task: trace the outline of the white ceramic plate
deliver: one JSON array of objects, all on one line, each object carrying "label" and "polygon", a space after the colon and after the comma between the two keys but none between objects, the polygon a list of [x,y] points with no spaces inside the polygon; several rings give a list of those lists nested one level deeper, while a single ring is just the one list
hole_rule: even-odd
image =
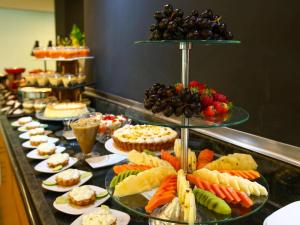
[{"label": "white ceramic plate", "polygon": [[[14,127],[20,127],[24,125],[19,124],[18,120],[13,122],[10,124]],[[32,121],[34,121],[33,119]]]},{"label": "white ceramic plate", "polygon": [[[29,131],[24,127],[26,126],[22,126],[18,128],[18,131],[23,132]],[[46,128],[48,125],[46,124],[40,124],[40,127]]]},{"label": "white ceramic plate", "polygon": [[[38,147],[36,146],[32,146],[30,142],[31,141],[27,141],[23,143],[22,142],[22,146],[25,148],[29,148],[34,149]],[[54,143],[58,142],[59,139],[58,138],[48,137],[48,142],[46,143]]]},{"label": "white ceramic plate", "polygon": [[[23,132],[25,133],[21,133],[19,136],[20,139],[29,140],[30,139],[29,132]],[[49,130],[45,130],[45,134],[43,135],[48,135],[52,133],[53,132]]]},{"label": "white ceramic plate", "polygon": [[110,155],[99,156],[91,158],[87,158],[85,161],[93,168],[99,168],[108,166],[113,165],[120,162],[121,161],[127,158],[127,157],[122,155],[116,154],[108,154]]},{"label": "white ceramic plate", "polygon": [[[33,150],[26,154],[28,155],[25,155],[29,158],[34,159],[45,159],[49,157],[50,156],[42,156],[38,154],[37,149],[35,149]],[[67,148],[60,146],[56,146],[55,154],[56,153],[61,153]]]},{"label": "white ceramic plate", "polygon": [[67,169],[74,165],[76,162],[77,164],[78,159],[77,159],[73,157],[69,157],[69,162],[67,166],[65,166],[61,169],[57,171],[53,171],[52,168],[50,168],[47,164],[47,159],[46,159],[42,161],[34,167],[35,170],[39,172],[46,173],[57,173]]},{"label": "white ceramic plate", "polygon": [[[119,225],[127,225],[130,221],[130,216],[126,213],[113,209],[110,209],[110,212],[117,217],[117,219],[116,224]],[[82,221],[83,215],[89,214],[87,213],[84,214],[79,217],[74,221],[73,221],[71,225],[82,225]],[[98,209],[96,208],[92,210],[88,213],[92,213],[94,211]]]},{"label": "white ceramic plate", "polygon": [[[129,152],[129,151],[127,152],[122,150],[115,145],[113,139],[111,138],[105,142],[105,147],[109,152],[121,155],[127,156]],[[153,152],[157,155],[160,155],[160,151],[156,151],[158,152]],[[170,149],[170,150],[167,151],[172,152],[174,151]]]},{"label": "white ceramic plate", "polygon": [[[93,204],[86,206],[78,207],[80,206],[75,206],[71,204],[68,203],[64,204],[57,204],[54,200],[53,206],[58,210],[65,213],[73,215],[78,215],[89,212],[93,209],[104,203],[105,201],[109,199],[110,196],[108,195],[105,197],[100,199],[96,199],[96,200]],[[86,185],[88,186],[96,192],[96,194],[106,191],[106,189],[99,187],[91,185]],[[68,192],[64,194],[61,196],[67,197],[68,193]]]},{"label": "white ceramic plate", "polygon": [[[42,187],[48,190],[58,192],[66,192],[71,190],[72,188],[80,186],[89,180],[93,175],[91,172],[83,171],[84,170],[79,170],[81,176],[84,173],[89,173],[90,175],[84,178],[81,178],[79,183],[75,185],[67,187],[60,186],[56,185],[46,185],[43,183],[42,182]],[[56,177],[59,173],[53,175],[44,181],[51,182],[55,182]]]}]

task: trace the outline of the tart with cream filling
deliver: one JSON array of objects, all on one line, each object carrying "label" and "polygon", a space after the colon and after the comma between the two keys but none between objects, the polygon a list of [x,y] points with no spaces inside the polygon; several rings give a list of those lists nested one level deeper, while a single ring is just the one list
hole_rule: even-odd
[{"label": "tart with cream filling", "polygon": [[40,127],[36,128],[35,128],[28,131],[28,135],[30,136],[43,135],[45,134],[45,132],[44,128]]},{"label": "tart with cream filling", "polygon": [[57,153],[52,155],[48,158],[47,163],[50,168],[54,168],[60,166],[64,166],[68,165],[69,159],[69,154],[67,153]]},{"label": "tart with cream filling", "polygon": [[42,125],[40,123],[36,121],[31,121],[33,122],[30,122],[26,124],[25,125],[25,129],[28,130],[29,130],[40,127]]},{"label": "tart with cream filling", "polygon": [[39,145],[37,149],[38,154],[42,156],[51,155],[55,153],[56,148],[55,144],[51,143],[43,143]]},{"label": "tart with cream filling", "polygon": [[102,205],[101,207],[90,213],[83,216],[82,221],[82,225],[116,225],[117,219],[117,217],[111,213],[109,207]]},{"label": "tart with cream filling", "polygon": [[48,142],[48,137],[45,135],[34,135],[36,136],[31,136],[30,139],[30,144],[33,146],[39,146],[40,144]]},{"label": "tart with cream filling", "polygon": [[71,102],[69,103],[56,103],[48,104],[44,112],[44,116],[50,118],[65,118],[78,117],[89,112],[85,104],[84,103],[76,102]]},{"label": "tart with cream filling", "polygon": [[96,198],[96,194],[94,190],[92,190],[89,186],[83,185],[85,186],[76,187],[71,190],[68,194],[69,199],[70,203],[71,203],[78,206],[84,206],[89,205],[95,202]]},{"label": "tart with cream filling", "polygon": [[162,149],[168,149],[172,147],[177,136],[177,132],[167,127],[156,126],[150,125],[125,125],[125,126],[117,130],[113,133],[113,138],[115,145],[125,151],[129,151],[134,149],[138,151],[142,151],[146,149],[154,151],[159,151]]},{"label": "tart with cream filling", "polygon": [[30,122],[32,122],[32,117],[21,117],[23,118],[19,118],[18,121],[19,125],[24,125]]},{"label": "tart with cream filling", "polygon": [[76,169],[68,169],[58,174],[55,179],[56,179],[56,184],[60,186],[66,186],[64,187],[71,186],[78,184],[80,181],[80,172]]}]

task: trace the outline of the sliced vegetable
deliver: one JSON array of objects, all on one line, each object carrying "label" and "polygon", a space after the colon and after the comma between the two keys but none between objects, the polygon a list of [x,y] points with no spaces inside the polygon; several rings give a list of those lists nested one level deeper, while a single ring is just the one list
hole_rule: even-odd
[{"label": "sliced vegetable", "polygon": [[43,184],[47,186],[52,186],[56,185],[56,181],[55,180],[53,181],[49,181],[45,180],[44,182],[43,180]]},{"label": "sliced vegetable", "polygon": [[145,207],[146,212],[151,213],[155,209],[172,201],[176,195],[177,185],[177,176],[175,175],[170,175],[164,179],[160,186],[155,193],[148,203]]},{"label": "sliced vegetable", "polygon": [[240,204],[245,207],[250,207],[253,205],[253,201],[249,198],[245,192],[237,191],[235,190],[231,187],[218,184],[213,184],[203,180],[200,178],[194,175],[189,174],[188,173],[187,178],[190,182],[194,184],[199,188],[210,192],[214,194],[220,198],[225,200],[226,202],[234,204]]},{"label": "sliced vegetable", "polygon": [[68,202],[68,198],[65,196],[60,196],[56,198],[55,203],[58,204],[67,204]]},{"label": "sliced vegetable", "polygon": [[171,153],[167,152],[169,151],[161,150],[161,159],[162,159],[168,162],[173,166],[176,171],[177,171],[181,168],[180,165],[180,159],[175,156],[174,157]]},{"label": "sliced vegetable", "polygon": [[102,191],[104,192],[97,193],[96,198],[99,199],[106,197],[108,194],[108,192],[106,191]]},{"label": "sliced vegetable", "polygon": [[249,180],[254,180],[260,177],[260,176],[259,172],[258,172],[254,170],[217,170],[222,173],[227,173],[234,176],[238,176]]},{"label": "sliced vegetable", "polygon": [[116,176],[112,179],[110,184],[110,188],[114,188],[115,186],[126,178],[132,175],[136,175],[142,171],[136,170],[128,170],[123,172],[122,172]]},{"label": "sliced vegetable", "polygon": [[214,157],[214,152],[212,150],[208,149],[205,149],[201,151],[198,156],[197,165],[197,169],[201,169],[202,168],[212,161]]},{"label": "sliced vegetable", "polygon": [[118,165],[113,167],[113,169],[116,174],[120,174],[122,172],[130,170],[136,170],[143,171],[149,169],[153,168],[152,167],[144,165],[128,164],[124,164],[122,165]]}]

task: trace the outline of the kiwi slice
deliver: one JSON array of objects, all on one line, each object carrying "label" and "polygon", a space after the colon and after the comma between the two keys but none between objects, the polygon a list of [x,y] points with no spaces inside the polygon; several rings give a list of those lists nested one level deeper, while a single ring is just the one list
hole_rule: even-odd
[{"label": "kiwi slice", "polygon": [[49,181],[45,180],[44,182],[43,180],[43,184],[47,186],[52,186],[56,185],[56,181]]}]

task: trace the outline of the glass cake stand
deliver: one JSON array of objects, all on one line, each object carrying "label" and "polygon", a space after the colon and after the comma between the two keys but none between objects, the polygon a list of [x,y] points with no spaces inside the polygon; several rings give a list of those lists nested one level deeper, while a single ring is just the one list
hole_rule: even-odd
[{"label": "glass cake stand", "polygon": [[[181,132],[181,168],[186,172],[188,172],[188,153],[189,131],[190,128],[209,128],[231,126],[243,123],[249,119],[249,115],[247,111],[240,107],[234,106],[229,113],[221,117],[205,118],[201,116],[195,116],[191,118],[188,118],[183,115],[179,117],[174,116],[166,117],[161,114],[154,114],[150,111],[147,111],[142,104],[137,104],[127,109],[125,115],[132,119],[141,123],[180,128]],[[189,86],[189,74],[190,70],[189,65],[190,50],[192,49],[192,46],[229,45],[240,44],[241,42],[237,40],[165,40],[155,41],[145,40],[143,41],[136,41],[135,44],[140,45],[146,45],[150,44],[159,45],[178,45],[181,52],[182,58],[181,62],[182,66],[181,75],[181,82],[185,88]],[[255,204],[249,209],[237,206],[231,206],[232,210],[232,214],[226,216],[218,214],[198,204],[197,205],[197,218],[195,224],[212,224],[225,223],[243,218],[255,213],[268,201],[268,196],[251,198]],[[126,208],[130,211],[141,216],[148,218],[151,225],[174,224],[188,224],[183,221],[175,221],[165,220],[158,217],[160,209],[151,214],[146,213],[144,208],[148,201],[142,194],[133,195],[120,198],[113,196],[113,189],[109,188],[110,182],[114,176],[113,170],[110,170],[107,174],[105,182],[107,190],[115,201]],[[267,181],[262,177],[256,181],[268,189]]]},{"label": "glass cake stand", "polygon": [[[251,196],[252,201],[253,199],[254,205],[250,208],[244,208],[240,206],[236,205],[230,205],[232,211],[232,215],[222,215],[214,212],[205,207],[201,206],[200,204],[196,203],[197,209],[197,218],[195,222],[196,225],[205,224],[216,224],[230,222],[244,218],[249,216],[260,210],[268,200],[268,196],[264,196],[256,197]],[[158,216],[162,208],[158,209],[151,214],[147,213],[144,208],[147,205],[148,199],[141,194],[137,194],[124,197],[117,197],[113,195],[114,189],[109,187],[111,181],[115,175],[113,169],[108,171],[106,176],[105,181],[106,188],[113,199],[115,201],[119,204],[127,209],[131,212],[143,217],[149,218],[149,224],[159,224],[163,223],[182,224],[188,224],[183,221],[176,221],[163,219]],[[268,183],[262,175],[259,179],[255,180],[260,184],[264,186],[269,191]]]}]

